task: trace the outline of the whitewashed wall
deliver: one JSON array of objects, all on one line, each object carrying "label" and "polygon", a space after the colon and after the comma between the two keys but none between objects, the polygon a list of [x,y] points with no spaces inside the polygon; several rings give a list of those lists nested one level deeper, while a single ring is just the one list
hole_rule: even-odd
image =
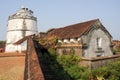
[{"label": "whitewashed wall", "polygon": [[[19,45],[16,45],[12,44],[23,38],[26,36],[28,36],[34,34],[38,34],[37,24],[37,20],[33,19],[33,17],[36,18],[32,15],[33,14],[28,11],[30,10],[22,9],[16,13],[20,13],[18,14],[20,15],[16,14],[16,16],[12,15],[13,16],[9,16],[12,18],[9,18],[7,28],[7,35],[6,39],[7,37],[6,44],[6,50],[4,51],[9,52],[13,52],[21,50],[25,50],[26,48],[26,44],[28,43],[24,43],[24,46],[23,44]],[[23,14],[24,12],[24,16]]]},{"label": "whitewashed wall", "polygon": [[[85,50],[85,56],[83,57],[95,57],[100,54],[102,56],[112,56],[113,55],[112,51],[110,47],[111,43],[111,39],[107,33],[106,35],[106,31],[105,33],[101,28],[97,29],[96,29],[91,32],[91,38],[90,39],[88,48]],[[97,53],[98,50],[99,52],[97,45],[97,41],[96,40],[97,38],[101,38],[103,40],[100,42],[101,48],[100,46],[102,52]]]}]

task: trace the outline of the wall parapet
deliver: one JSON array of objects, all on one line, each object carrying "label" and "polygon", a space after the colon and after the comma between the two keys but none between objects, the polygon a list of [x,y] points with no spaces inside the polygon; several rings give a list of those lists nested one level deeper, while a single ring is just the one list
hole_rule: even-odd
[{"label": "wall parapet", "polygon": [[82,57],[82,60],[91,61],[103,60],[107,59],[118,58],[120,57],[120,55],[112,55],[114,56],[109,56],[97,57],[88,58]]},{"label": "wall parapet", "polygon": [[79,63],[84,66],[88,66],[91,71],[92,69],[101,67],[105,65],[108,65],[110,62],[117,61],[120,59],[120,55],[114,55],[112,56],[106,56],[98,57],[90,58],[86,58],[82,57],[82,61]]},{"label": "wall parapet", "polygon": [[39,62],[36,51],[35,50],[34,42],[33,41],[31,37],[29,37],[27,41],[27,49],[26,54],[25,67],[24,80],[44,80],[44,76],[41,68]]},{"label": "wall parapet", "polygon": [[25,56],[25,53],[19,53],[15,52],[17,53],[2,53],[1,52],[0,57],[14,57]]}]

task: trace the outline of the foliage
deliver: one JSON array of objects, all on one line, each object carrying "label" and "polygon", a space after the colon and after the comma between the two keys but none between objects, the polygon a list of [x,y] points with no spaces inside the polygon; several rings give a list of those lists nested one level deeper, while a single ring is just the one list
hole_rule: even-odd
[{"label": "foliage", "polygon": [[0,41],[0,44],[7,42],[5,41]]},{"label": "foliage", "polygon": [[[47,47],[48,49],[48,53],[50,54],[46,54],[44,55],[46,59],[49,63],[48,65],[53,72],[54,72],[58,79],[56,80],[120,80],[120,60],[115,62],[112,62],[106,66],[100,67],[102,68],[97,68],[90,71],[88,68],[80,66],[79,63],[81,59],[79,56],[74,55],[74,50],[72,49],[70,50],[70,54],[68,55],[56,55],[56,53],[54,49],[55,49],[55,45],[57,40],[56,39],[52,39],[52,38],[48,40],[47,41],[44,37],[44,39],[41,39],[40,42],[46,46],[47,46]],[[115,52],[120,51],[120,50],[118,50],[116,51],[115,49]],[[48,47],[50,47],[52,48],[48,48]]]},{"label": "foliage", "polygon": [[45,41],[45,38],[39,38],[39,43],[41,44],[45,43],[46,39]]},{"label": "foliage", "polygon": [[90,71],[85,67],[81,67],[79,64],[79,63],[81,59],[80,57],[73,54],[69,55],[58,55],[60,56],[56,55],[56,54],[54,49],[50,48],[48,50],[49,54],[50,52],[49,58],[50,64],[49,65],[52,70],[60,80],[88,80],[90,73]]},{"label": "foliage", "polygon": [[73,54],[67,55],[56,55],[56,53],[54,49],[50,48],[48,50],[49,55],[47,54],[45,54],[46,58],[49,63],[49,65],[48,65],[53,72],[57,77],[58,79],[56,80],[120,80],[120,60],[115,62],[112,62],[106,66],[100,67],[102,68],[97,68],[90,71],[88,68],[80,66],[79,63],[81,60],[81,58],[80,57]]},{"label": "foliage", "polygon": [[115,48],[117,49],[113,49],[113,53],[116,54],[120,52],[120,48]]},{"label": "foliage", "polygon": [[57,57],[57,61],[62,65],[64,66],[62,67],[69,67],[79,63],[80,59],[80,57],[76,56],[74,54],[72,55],[62,55]]},{"label": "foliage", "polygon": [[[4,48],[5,46],[6,41],[0,41],[0,48]],[[3,50],[5,49],[1,50],[1,52],[5,51]]]},{"label": "foliage", "polygon": [[40,38],[39,41],[40,44],[47,48],[51,47],[52,48],[56,48],[57,40],[56,38]]},{"label": "foliage", "polygon": [[103,68],[97,68],[92,70],[92,75],[94,78],[95,79],[100,80],[104,80],[104,75],[105,75],[107,70],[106,67],[101,67]]},{"label": "foliage", "polygon": [[120,71],[120,61],[115,61],[117,62],[112,62],[106,66],[99,68],[97,68],[92,70],[92,76],[95,78],[93,79],[102,80],[120,80],[120,73],[119,75]]},{"label": "foliage", "polygon": [[107,67],[106,65],[107,69],[107,74],[105,76],[106,79],[109,80],[120,80],[120,73],[119,75],[120,71],[120,61],[116,61],[118,62],[114,62],[110,63]]},{"label": "foliage", "polygon": [[48,51],[50,54],[51,55],[55,57],[56,55],[56,51],[54,49],[50,48],[49,47]]}]

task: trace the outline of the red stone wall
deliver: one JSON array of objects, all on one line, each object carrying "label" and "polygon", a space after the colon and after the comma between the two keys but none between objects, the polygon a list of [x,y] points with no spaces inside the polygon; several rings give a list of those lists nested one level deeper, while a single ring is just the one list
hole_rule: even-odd
[{"label": "red stone wall", "polygon": [[32,39],[33,38],[29,38],[27,44],[27,50],[26,55],[25,68],[25,75],[24,80],[44,80],[44,76],[42,71],[41,68],[41,67],[38,60],[37,54],[35,48],[34,43]]}]

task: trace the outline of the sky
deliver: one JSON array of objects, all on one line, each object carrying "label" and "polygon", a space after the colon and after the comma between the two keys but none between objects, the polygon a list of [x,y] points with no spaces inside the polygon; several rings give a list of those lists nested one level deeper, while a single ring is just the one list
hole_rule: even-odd
[{"label": "sky", "polygon": [[99,19],[104,26],[109,31],[113,38],[114,39],[120,40],[120,4],[120,0],[1,0],[0,3],[0,40],[6,40],[6,35],[8,20],[8,16],[12,15],[13,14],[21,8],[21,6],[23,6],[33,11],[34,12],[34,16],[38,17],[37,18],[38,31],[41,32],[45,32],[52,28],[56,28],[63,27],[69,25],[74,24],[91,20],[95,19]]}]

